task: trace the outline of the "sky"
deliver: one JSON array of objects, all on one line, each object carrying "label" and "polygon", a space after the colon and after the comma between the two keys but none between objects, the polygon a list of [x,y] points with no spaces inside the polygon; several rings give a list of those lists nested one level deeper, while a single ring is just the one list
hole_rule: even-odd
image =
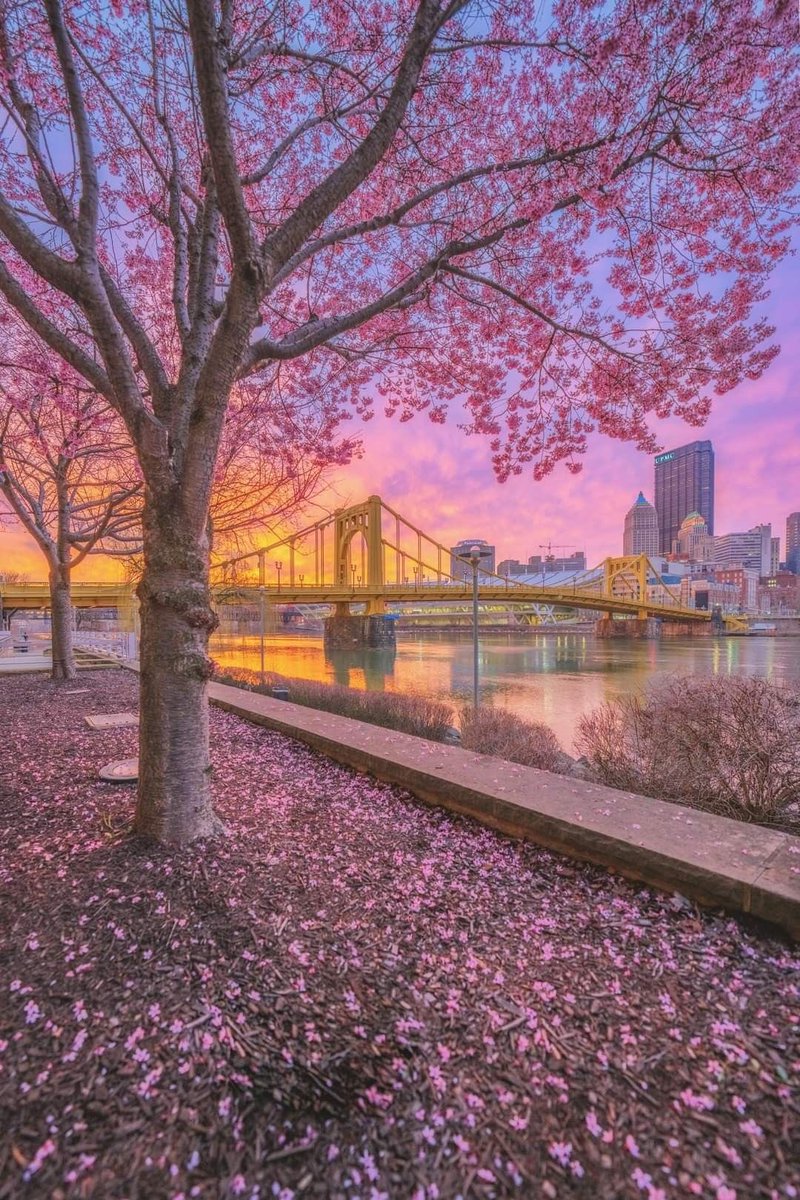
[{"label": "sky", "polygon": [[[377,416],[363,427],[365,456],[341,473],[332,492],[321,498],[325,506],[359,501],[374,492],[440,542],[450,546],[463,538],[482,538],[497,546],[497,563],[506,558],[527,559],[549,543],[585,551],[590,566],[613,554],[621,554],[624,517],[640,490],[653,502],[653,457],[628,444],[597,435],[591,439],[581,474],[574,476],[561,466],[541,482],[524,475],[499,485],[493,477],[487,441],[466,437],[457,427],[458,417],[453,413],[446,426],[433,425],[423,417],[402,424]],[[731,532],[770,522],[783,547],[786,515],[800,509],[800,269],[800,256],[785,260],[773,275],[771,296],[765,308],[782,351],[763,376],[715,399],[711,416],[703,428],[690,427],[680,420],[654,421],[652,427],[664,450],[699,439],[711,439],[715,453],[715,534]]]},{"label": "sky", "polygon": [[[458,413],[452,412],[446,425],[434,425],[421,415],[404,424],[378,414],[362,427],[364,456],[339,472],[308,518],[376,493],[429,535],[448,546],[464,538],[482,538],[497,546],[497,561],[512,557],[524,561],[547,544],[585,551],[590,566],[622,550],[623,518],[640,490],[653,501],[653,457],[625,443],[598,436],[591,439],[582,472],[574,477],[562,467],[538,483],[525,474],[498,485],[491,470],[488,442],[468,437],[458,428]],[[800,275],[800,258],[786,258],[774,274],[766,312],[777,330],[774,339],[783,350],[762,378],[715,399],[711,416],[702,430],[671,419],[652,426],[664,450],[701,438],[710,438],[714,446],[716,475],[715,532],[722,534],[769,521],[783,544],[786,514],[800,510]],[[0,530],[0,570],[25,570],[31,579],[46,579],[43,559],[24,533],[7,523]],[[76,575],[78,579],[118,577],[118,568],[91,558]]]}]

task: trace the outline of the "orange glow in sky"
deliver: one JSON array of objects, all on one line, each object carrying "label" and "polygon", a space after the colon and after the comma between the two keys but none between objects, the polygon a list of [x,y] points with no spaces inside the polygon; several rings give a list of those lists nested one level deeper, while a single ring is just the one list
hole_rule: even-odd
[{"label": "orange glow in sky", "polygon": [[[422,416],[404,424],[384,418],[377,407],[375,418],[361,427],[365,456],[341,471],[300,522],[310,524],[326,512],[376,493],[433,538],[449,546],[462,538],[483,538],[497,546],[497,558],[527,559],[548,542],[586,551],[590,565],[622,550],[623,517],[640,489],[653,500],[653,458],[627,444],[599,437],[592,438],[582,473],[574,477],[562,468],[538,484],[524,475],[499,486],[493,479],[486,442],[468,438],[457,428],[460,414],[453,412],[447,425],[433,425]],[[800,480],[797,469],[797,448],[800,443],[800,313],[795,302],[797,266],[787,258],[775,274],[768,309],[783,351],[761,380],[743,383],[732,393],[715,399],[711,419],[699,430],[674,419],[654,426],[661,444],[667,449],[702,437],[712,439],[716,456],[716,533],[747,529],[760,522],[770,522],[783,547],[786,515],[800,509]],[[8,520],[0,529],[0,570],[23,570],[33,579],[47,578],[39,550]],[[76,573],[75,579],[113,580],[123,577],[120,564],[93,556]],[[267,533],[261,543],[275,540]]]}]

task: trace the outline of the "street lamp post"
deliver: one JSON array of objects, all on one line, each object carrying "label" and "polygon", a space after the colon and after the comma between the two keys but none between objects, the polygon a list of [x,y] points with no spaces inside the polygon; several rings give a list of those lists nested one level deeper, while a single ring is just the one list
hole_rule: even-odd
[{"label": "street lamp post", "polygon": [[275,566],[277,573],[277,589],[280,593],[281,582],[280,584],[281,577],[282,563],[277,561],[275,561]]},{"label": "street lamp post", "polygon": [[478,571],[481,558],[491,556],[491,551],[483,550],[477,545],[472,545],[468,561],[472,569],[473,627],[473,705],[476,710],[479,706],[479,647],[478,624]]},{"label": "street lamp post", "polygon": [[265,669],[265,644],[266,622],[266,609],[267,605],[266,590],[262,585],[259,589],[260,629],[260,665],[261,681],[263,684]]}]

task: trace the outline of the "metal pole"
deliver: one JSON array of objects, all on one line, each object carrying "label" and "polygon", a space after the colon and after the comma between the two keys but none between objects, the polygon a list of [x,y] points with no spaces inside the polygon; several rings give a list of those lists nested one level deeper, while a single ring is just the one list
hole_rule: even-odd
[{"label": "metal pole", "polygon": [[264,588],[260,588],[260,661],[261,681],[263,684],[265,671],[265,644],[266,610],[266,594]]},{"label": "metal pole", "polygon": [[472,551],[471,561],[473,576],[473,706],[477,710],[479,706],[479,649],[478,626],[478,577],[479,549],[475,546]]}]

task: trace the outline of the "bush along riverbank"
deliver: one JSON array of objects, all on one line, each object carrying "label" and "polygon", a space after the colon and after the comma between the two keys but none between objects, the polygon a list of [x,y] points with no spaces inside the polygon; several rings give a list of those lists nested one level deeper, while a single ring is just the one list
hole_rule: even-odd
[{"label": "bush along riverbank", "polygon": [[279,690],[289,701],[441,742],[456,742],[465,749],[558,774],[580,778],[724,816],[800,833],[800,693],[757,677],[674,677],[650,687],[643,695],[615,698],[579,720],[577,744],[582,756],[576,759],[565,752],[550,728],[497,707],[462,708],[459,713],[460,730],[453,728],[454,709],[418,694],[375,692],[243,669],[218,669],[215,680],[267,695]]},{"label": "bush along riverbank", "polygon": [[214,677],[216,682],[233,685],[271,697],[277,690],[293,703],[334,713],[372,724],[436,741],[446,741],[453,733],[454,710],[448,705],[414,694],[367,691],[305,679],[285,677],[273,672],[262,673],[245,668],[225,668],[217,668]]},{"label": "bush along riverbank", "polygon": [[795,834],[800,833],[800,693],[760,678],[748,677],[674,677],[650,687],[642,696],[622,697],[605,704],[579,721],[577,744],[587,758],[594,777],[605,784],[740,820],[776,827]]}]

